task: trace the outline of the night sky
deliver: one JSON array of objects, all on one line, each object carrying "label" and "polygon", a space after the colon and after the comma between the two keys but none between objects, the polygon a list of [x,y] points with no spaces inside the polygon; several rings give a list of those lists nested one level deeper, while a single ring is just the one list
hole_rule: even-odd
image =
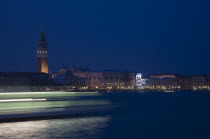
[{"label": "night sky", "polygon": [[80,65],[88,65],[91,69],[99,71],[106,70],[128,70],[136,72],[151,73],[164,73],[164,72],[197,74],[202,73],[210,73],[210,2],[207,0],[53,0],[0,0],[0,71],[36,71],[36,48],[41,28],[44,28],[48,43],[50,71],[55,71],[62,67],[69,67],[73,64]]}]

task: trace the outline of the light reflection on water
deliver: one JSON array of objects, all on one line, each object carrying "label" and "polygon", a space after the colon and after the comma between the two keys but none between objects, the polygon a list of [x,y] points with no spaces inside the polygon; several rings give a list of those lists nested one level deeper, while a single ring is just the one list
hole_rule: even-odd
[{"label": "light reflection on water", "polygon": [[19,122],[9,123],[1,123],[0,126],[0,138],[3,139],[20,139],[25,138],[30,139],[34,138],[39,139],[46,139],[63,138],[80,139],[89,138],[91,139],[100,138],[100,136],[103,136],[103,129],[107,126],[107,122],[110,120],[110,116],[105,116],[101,117],[89,117],[79,118],[59,119],[50,120],[32,121]]}]

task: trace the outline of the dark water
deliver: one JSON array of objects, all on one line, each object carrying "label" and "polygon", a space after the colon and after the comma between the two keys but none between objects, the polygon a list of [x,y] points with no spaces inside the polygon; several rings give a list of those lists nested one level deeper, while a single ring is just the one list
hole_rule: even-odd
[{"label": "dark water", "polygon": [[74,118],[56,119],[20,122],[4,123],[0,123],[0,138],[2,139],[6,138],[10,139],[15,138],[34,138],[47,139],[60,138],[83,139],[137,139],[135,138],[144,139],[210,139],[210,93],[206,92],[183,92],[166,94],[168,93],[130,93],[102,93],[101,96],[94,97],[94,99],[98,99],[102,98],[111,101],[113,105],[117,104],[119,107],[112,110],[110,114],[105,114],[100,116],[82,117]]}]

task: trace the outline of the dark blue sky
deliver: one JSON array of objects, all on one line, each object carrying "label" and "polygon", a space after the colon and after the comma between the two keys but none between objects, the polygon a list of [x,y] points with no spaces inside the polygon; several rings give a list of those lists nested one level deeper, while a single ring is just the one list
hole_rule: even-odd
[{"label": "dark blue sky", "polygon": [[0,67],[0,71],[35,71],[35,53],[41,27],[44,27],[45,33],[48,41],[50,70],[54,71],[63,66],[68,67],[73,64],[82,65],[89,65],[89,67],[96,70],[111,69],[117,70],[118,69],[152,73],[157,72],[197,73],[210,73],[210,7],[209,9],[210,2],[206,0],[53,0],[6,0],[0,2],[0,56],[1,62]]}]

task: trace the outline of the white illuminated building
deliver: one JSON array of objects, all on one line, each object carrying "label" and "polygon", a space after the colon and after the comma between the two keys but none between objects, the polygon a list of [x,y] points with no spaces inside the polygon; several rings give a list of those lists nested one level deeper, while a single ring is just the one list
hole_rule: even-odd
[{"label": "white illuminated building", "polygon": [[141,73],[137,73],[136,76],[136,88],[142,89],[146,87],[146,80],[144,79],[142,79],[142,74]]}]

